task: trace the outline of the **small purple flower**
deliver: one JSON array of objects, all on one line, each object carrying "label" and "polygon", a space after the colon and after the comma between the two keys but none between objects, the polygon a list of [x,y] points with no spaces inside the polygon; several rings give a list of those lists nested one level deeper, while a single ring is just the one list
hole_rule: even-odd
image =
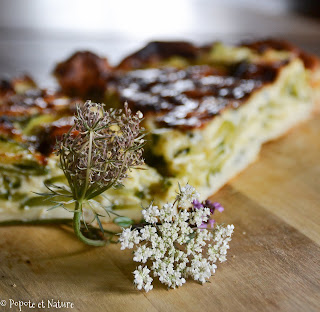
[{"label": "small purple flower", "polygon": [[204,205],[205,207],[210,209],[211,214],[213,214],[215,209],[215,207],[214,203],[209,200],[205,200],[204,203]]},{"label": "small purple flower", "polygon": [[204,222],[203,221],[199,228],[204,229],[208,227],[208,224]]},{"label": "small purple flower", "polygon": [[199,209],[203,208],[203,204],[197,200],[195,198],[192,203],[194,208]]},{"label": "small purple flower", "polygon": [[207,201],[204,201],[204,205],[205,207],[210,209],[211,214],[214,214],[214,211],[217,210],[220,212],[224,211],[224,209],[221,204],[217,202],[213,202],[209,200],[205,200]]},{"label": "small purple flower", "polygon": [[214,227],[215,220],[214,219],[210,219],[209,221],[211,229],[212,228]]},{"label": "small purple flower", "polygon": [[219,203],[218,202],[214,202],[213,205],[215,206],[215,210],[216,208],[219,212],[223,212],[224,210],[223,206]]}]

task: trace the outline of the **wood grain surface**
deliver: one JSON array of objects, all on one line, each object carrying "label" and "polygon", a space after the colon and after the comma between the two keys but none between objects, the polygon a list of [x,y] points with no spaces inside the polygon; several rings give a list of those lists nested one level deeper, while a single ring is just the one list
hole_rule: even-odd
[{"label": "wood grain surface", "polygon": [[[50,299],[74,302],[74,309],[60,309],[59,311],[248,311],[320,311],[320,132],[320,117],[316,116],[310,121],[294,129],[283,138],[265,145],[261,153],[260,159],[214,196],[214,200],[222,202],[226,211],[219,216],[218,222],[233,223],[236,227],[227,262],[219,265],[216,274],[203,286],[191,280],[181,288],[169,291],[159,283],[155,283],[153,290],[147,294],[136,290],[132,284],[132,273],[135,268],[130,251],[120,251],[118,244],[102,248],[86,247],[76,240],[72,232],[61,226],[13,226],[0,228],[0,299],[30,300],[35,302]],[[24,307],[21,311],[53,311],[58,309],[29,309]],[[18,311],[18,308],[9,309],[8,304],[5,308],[0,306],[0,311]]]}]

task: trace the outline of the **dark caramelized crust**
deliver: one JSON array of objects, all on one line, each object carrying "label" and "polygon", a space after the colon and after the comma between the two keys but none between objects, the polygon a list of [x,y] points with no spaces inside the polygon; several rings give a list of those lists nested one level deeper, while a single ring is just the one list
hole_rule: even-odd
[{"label": "dark caramelized crust", "polygon": [[[0,98],[0,138],[10,139],[24,144],[30,151],[39,152],[43,155],[48,156],[52,153],[56,138],[60,136],[69,129],[72,123],[72,117],[67,117],[74,115],[76,104],[83,102],[76,98],[68,98],[61,94],[42,89],[30,89],[19,95],[16,91],[16,84],[24,81],[13,79],[15,80],[2,82],[1,86],[2,95]],[[41,122],[36,124],[36,128],[33,134],[29,136],[23,132],[24,127],[35,118],[44,115],[48,115],[58,120],[47,125],[42,125]]]},{"label": "dark caramelized crust", "polygon": [[256,51],[259,53],[263,53],[268,50],[286,51],[290,52],[301,59],[304,63],[305,67],[308,69],[313,70],[319,67],[320,65],[318,57],[309,53],[307,53],[299,48],[284,40],[276,39],[267,39],[263,40],[243,42],[241,45],[247,47]]},{"label": "dark caramelized crust", "polygon": [[4,99],[3,100],[0,106],[0,116],[5,116],[12,119],[26,119],[31,116],[38,114],[45,113],[52,111],[57,111],[60,109],[67,108],[69,109],[71,103],[75,100],[71,100],[57,93],[51,92],[47,90],[41,89],[31,89],[22,94],[17,94],[15,93],[11,96]]},{"label": "dark caramelized crust", "polygon": [[1,79],[0,82],[0,105],[8,99],[13,95],[17,93],[23,92],[27,89],[32,88],[36,88],[36,84],[33,79],[29,76],[27,75],[22,75],[24,76],[19,76],[14,78],[10,80],[6,79]]},{"label": "dark caramelized crust", "polygon": [[142,49],[127,57],[118,65],[117,69],[126,70],[131,70],[144,68],[150,66],[159,62],[167,59],[173,56],[178,56],[193,60],[199,56],[200,50],[198,47],[196,47],[190,43],[182,41],[175,41],[169,42],[159,41],[155,41],[149,43]]},{"label": "dark caramelized crust", "polygon": [[224,70],[218,69],[208,66],[192,66],[182,70],[171,68],[137,70],[129,72],[123,76],[121,75],[109,84],[109,91],[117,93],[121,101],[127,101],[133,110],[140,110],[145,114],[151,113],[156,114],[156,120],[160,126],[171,127],[177,127],[183,129],[189,129],[203,126],[207,122],[227,107],[236,108],[244,102],[254,91],[275,80],[279,71],[287,62],[260,63],[262,64],[251,64],[244,62],[231,66]]},{"label": "dark caramelized crust", "polygon": [[0,81],[0,103],[6,98],[14,94],[15,92],[13,87],[10,81],[8,80],[3,79],[1,80]]},{"label": "dark caramelized crust", "polygon": [[36,140],[33,142],[35,149],[43,155],[49,156],[53,151],[58,138],[59,140],[64,133],[68,132],[69,130],[74,124],[74,120],[73,116],[66,116],[57,120],[52,123],[47,125],[40,129],[40,130],[36,137]]},{"label": "dark caramelized crust", "polygon": [[106,58],[102,58],[88,51],[81,52],[78,52],[74,54],[67,60],[58,64],[54,70],[54,74],[58,81],[63,92],[68,95],[73,96],[79,96],[83,98],[101,98],[105,89],[105,82],[107,79],[110,72],[111,68]]}]

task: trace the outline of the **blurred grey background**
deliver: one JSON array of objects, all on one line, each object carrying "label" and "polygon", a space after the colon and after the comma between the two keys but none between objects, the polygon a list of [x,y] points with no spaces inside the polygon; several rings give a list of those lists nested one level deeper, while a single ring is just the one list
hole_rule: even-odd
[{"label": "blurred grey background", "polygon": [[53,85],[53,80],[48,76],[57,61],[64,59],[78,49],[88,49],[108,57],[111,63],[116,63],[125,55],[140,47],[148,41],[156,39],[171,40],[191,40],[197,43],[211,42],[217,40],[232,42],[250,38],[270,36],[279,37],[290,40],[310,51],[320,55],[320,18],[310,18],[306,14],[319,15],[319,0],[271,0],[267,1],[241,0],[163,0],[159,1],[145,0],[110,0],[0,0],[0,76],[10,76],[23,72],[30,72],[41,85]]}]

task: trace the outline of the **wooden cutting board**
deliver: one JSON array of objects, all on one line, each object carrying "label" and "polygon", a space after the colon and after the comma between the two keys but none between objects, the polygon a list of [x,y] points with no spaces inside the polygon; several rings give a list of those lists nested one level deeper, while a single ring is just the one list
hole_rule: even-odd
[{"label": "wooden cutting board", "polygon": [[[60,309],[59,311],[205,311],[320,311],[320,116],[316,116],[313,120],[301,125],[282,138],[263,147],[260,159],[214,196],[215,200],[221,202],[225,208],[225,212],[219,216],[218,221],[234,224],[236,229],[229,253],[229,259],[226,263],[220,264],[215,275],[203,286],[191,281],[179,289],[168,290],[159,283],[155,283],[154,290],[146,294],[135,290],[132,284],[133,277],[131,273],[135,268],[130,251],[120,251],[118,244],[102,248],[91,248],[83,245],[75,239],[73,233],[61,226],[13,226],[0,228],[0,300],[7,300],[7,307],[0,307],[0,311],[18,311],[18,308],[9,309],[9,299],[20,300],[30,300],[36,303],[50,299],[73,302],[74,309]],[[24,307],[21,311],[53,311],[58,309],[29,309]]]}]

